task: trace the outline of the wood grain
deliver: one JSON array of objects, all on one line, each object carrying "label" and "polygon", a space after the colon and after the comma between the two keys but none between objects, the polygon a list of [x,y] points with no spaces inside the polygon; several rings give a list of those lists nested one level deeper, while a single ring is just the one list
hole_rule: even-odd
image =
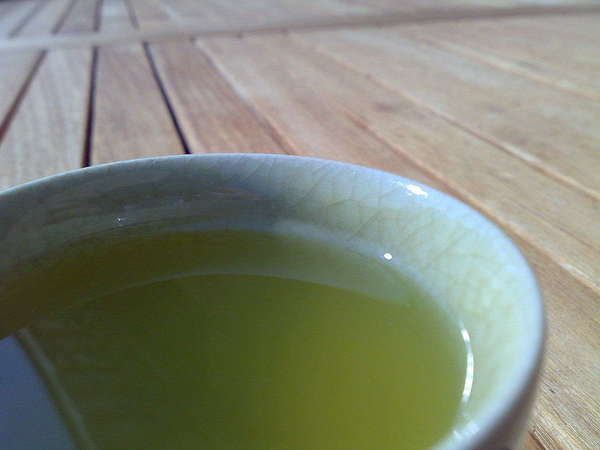
[{"label": "wood grain", "polygon": [[532,433],[537,447],[531,448],[595,450],[600,442],[600,387],[597,381],[600,370],[600,340],[597,333],[600,328],[600,294],[595,290],[586,287],[549,257],[526,241],[513,235],[535,271],[539,281],[545,301],[548,329],[545,365],[539,393],[534,410]]},{"label": "wood grain", "polygon": [[41,66],[0,145],[0,190],[5,188],[41,177],[80,167],[86,120],[86,108],[88,96],[90,53],[89,49],[50,51]]},{"label": "wood grain", "polygon": [[[557,88],[566,90],[596,100],[600,100],[600,48],[591,41],[587,42],[572,36],[566,37],[549,30],[538,30],[528,25],[534,21],[530,19],[525,23],[521,20],[507,20],[500,23],[493,21],[473,22],[461,25],[454,23],[410,28],[411,34],[457,53],[485,62],[502,70],[517,73]],[[580,27],[591,26],[588,22],[581,21]],[[600,14],[596,19],[600,21]]]},{"label": "wood grain", "polygon": [[335,32],[307,36],[320,51],[327,53],[344,63],[346,67],[375,77],[382,83],[400,92],[452,122],[497,145],[506,152],[516,155],[536,168],[595,197],[600,199],[600,160],[596,157],[600,136],[600,128],[594,125],[600,120],[600,104],[540,84],[521,76],[497,70],[489,65],[444,50],[409,36],[410,32],[398,28],[367,31],[361,33]]},{"label": "wood grain", "polygon": [[96,23],[96,15],[99,4],[101,0],[77,0],[70,9],[60,29],[60,34],[81,34],[95,31]]},{"label": "wood grain", "polygon": [[39,37],[51,34],[58,29],[66,16],[72,3],[72,0],[47,0],[36,12],[32,18],[28,21],[18,33],[18,37]]},{"label": "wood grain", "polygon": [[172,20],[184,24],[195,24],[213,27],[217,26],[235,29],[250,22],[255,26],[267,25],[273,22],[289,20],[300,21],[307,21],[329,16],[333,17],[376,12],[376,10],[365,5],[355,5],[339,0],[311,0],[307,1],[289,0],[282,0],[275,3],[268,0],[205,0],[201,2],[190,0],[176,0],[168,2],[162,2],[161,6],[168,11]]},{"label": "wood grain", "polygon": [[[256,25],[285,20],[304,21],[326,17],[360,16],[364,14],[378,13],[379,9],[365,5],[349,3],[342,0],[281,0],[275,3],[269,0],[206,0],[200,3],[183,0],[188,6],[188,12],[180,14],[180,21],[194,21],[194,14],[201,20],[224,26],[235,27],[245,24],[250,20]],[[395,11],[400,11],[404,8],[398,7]],[[175,3],[169,2],[174,7]]]},{"label": "wood grain", "polygon": [[539,442],[535,436],[532,432],[531,432],[527,434],[525,441],[523,444],[523,450],[545,450],[544,448]]},{"label": "wood grain", "polygon": [[1,4],[2,8],[0,11],[0,39],[9,37],[15,33],[18,29],[23,24],[39,5],[39,4],[33,1],[22,1],[18,2],[14,1],[12,2],[8,2]]},{"label": "wood grain", "polygon": [[164,103],[145,54],[141,46],[136,44],[114,47],[106,47],[99,50],[95,108],[93,127],[93,139],[91,162],[95,164],[144,157],[159,156],[182,153],[183,149],[167,109]]},{"label": "wood grain", "polygon": [[169,9],[171,13],[171,17],[178,23],[197,23],[203,26],[225,26],[229,25],[238,26],[234,16],[229,21],[224,13],[226,6],[221,5],[221,2],[217,2],[207,1],[199,2],[192,0],[176,0],[169,3]]},{"label": "wood grain", "polygon": [[125,0],[102,0],[100,27],[101,31],[108,33],[125,32],[135,29],[131,21],[131,17]]},{"label": "wood grain", "polygon": [[[326,88],[318,91],[316,87],[325,82],[326,86],[335,81],[316,76],[297,55],[262,54],[263,49],[270,53],[273,47],[253,47],[242,41],[234,39],[201,41],[197,44],[208,53],[238,92],[269,125],[284,143],[288,153],[349,161],[399,173],[403,175],[424,181],[422,172],[414,168],[413,164],[394,153],[390,146],[356,126],[353,116],[332,102]],[[235,63],[228,59],[240,57]],[[250,59],[254,61],[252,65],[245,65]]]},{"label": "wood grain", "polygon": [[[183,153],[183,147],[152,71],[149,61],[143,47],[138,44],[104,47],[98,50],[97,73],[92,129],[92,143],[90,151],[90,163],[95,164],[145,157],[170,155]],[[103,3],[101,29],[114,31],[134,28],[126,3],[122,0],[112,0]]]},{"label": "wood grain", "polygon": [[[31,72],[43,56],[43,52],[35,51],[14,52],[10,51],[0,53],[0,99],[0,140],[5,132],[22,96]],[[12,5],[8,12],[9,21],[3,22],[0,16],[0,29],[4,25],[19,36],[44,35],[51,33],[59,26],[69,4],[69,0],[52,0],[45,3],[37,3],[30,1],[24,1]]]},{"label": "wood grain", "polygon": [[26,52],[12,52],[0,53],[0,85],[0,142],[9,124],[13,112],[18,104],[18,99],[23,95],[23,91],[27,83],[28,78],[35,66],[41,55],[39,51],[30,51]]},{"label": "wood grain", "polygon": [[171,11],[168,7],[164,7],[162,3],[158,0],[129,0],[140,27],[141,29],[146,30],[165,25],[172,20],[172,16],[167,12]]},{"label": "wood grain", "polygon": [[[43,56],[43,52],[37,51],[26,51],[16,52],[10,51],[0,53],[0,142],[6,132],[24,94],[32,76],[32,72]],[[22,35],[26,35],[32,31],[28,25],[33,19],[46,5],[30,1],[11,2],[4,15],[0,16],[0,29],[2,33]],[[35,19],[40,32],[49,32],[59,23],[51,16],[48,20]]]},{"label": "wood grain", "polygon": [[[533,32],[546,35],[552,35],[552,39],[562,37],[568,40],[577,39],[578,42],[583,44],[596,42],[600,37],[600,31],[597,26],[598,20],[598,14],[588,14],[583,13],[570,16],[554,17],[547,17],[541,18],[534,16],[517,20],[514,22],[529,29]],[[570,49],[575,51],[578,49]]]},{"label": "wood grain", "polygon": [[279,138],[244,101],[240,99],[232,88],[206,56],[189,42],[158,44],[151,46],[151,53],[156,63],[157,68],[189,146],[190,151],[199,153],[212,152],[222,153],[235,152],[286,152],[286,147]]}]

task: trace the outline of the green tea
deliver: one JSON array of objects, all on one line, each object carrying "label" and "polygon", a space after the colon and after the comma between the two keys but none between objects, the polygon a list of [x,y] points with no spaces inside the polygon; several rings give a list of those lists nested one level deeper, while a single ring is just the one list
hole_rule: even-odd
[{"label": "green tea", "polygon": [[98,238],[72,246],[5,277],[0,292],[9,313],[2,318],[5,331],[21,326],[35,308],[42,312],[17,335],[33,359],[72,436],[80,447],[128,449],[300,450],[389,450],[429,448],[452,429],[460,413],[466,366],[466,351],[459,326],[418,286],[389,264],[390,254],[383,257],[309,239],[271,233],[240,231],[184,232],[138,237]]}]

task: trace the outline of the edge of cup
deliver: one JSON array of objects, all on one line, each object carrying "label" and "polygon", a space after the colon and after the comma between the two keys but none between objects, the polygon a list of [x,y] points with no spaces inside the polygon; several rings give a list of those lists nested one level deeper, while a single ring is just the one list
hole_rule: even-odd
[{"label": "edge of cup", "polygon": [[469,433],[467,429],[462,437],[457,440],[448,435],[435,446],[436,450],[467,450],[483,449],[482,445],[487,445],[503,434],[504,430],[513,429],[515,422],[524,418],[513,418],[528,410],[534,395],[543,358],[546,332],[546,323],[543,303],[538,283],[530,266],[520,250],[499,226],[470,206],[459,200],[422,183],[387,172],[349,163],[318,158],[287,155],[263,154],[216,153],[214,154],[177,155],[121,161],[77,169],[31,181],[0,191],[0,201],[8,196],[19,195],[20,191],[43,189],[46,183],[71,183],[94,174],[134,167],[139,168],[149,165],[165,164],[175,166],[181,161],[204,160],[211,160],[215,161],[241,158],[281,160],[302,160],[312,162],[321,166],[325,164],[346,168],[356,171],[376,173],[387,180],[392,180],[424,187],[432,201],[460,208],[480,221],[478,225],[494,231],[499,242],[513,251],[522,268],[519,273],[525,280],[535,286],[533,298],[525,300],[532,306],[537,320],[532,326],[528,347],[523,356],[523,363],[518,364],[518,368],[504,390],[504,397],[485,407],[483,413],[476,418],[478,431]]}]

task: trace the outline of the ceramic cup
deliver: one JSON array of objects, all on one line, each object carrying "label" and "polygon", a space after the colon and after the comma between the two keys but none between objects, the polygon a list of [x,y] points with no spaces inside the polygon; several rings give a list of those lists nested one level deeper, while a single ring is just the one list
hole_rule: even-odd
[{"label": "ceramic cup", "polygon": [[134,230],[141,225],[159,230],[194,229],[256,229],[316,236],[348,246],[360,245],[387,264],[395,266],[429,292],[438,302],[462,321],[464,338],[472,347],[464,389],[464,413],[453,431],[435,447],[441,450],[471,449],[494,450],[517,449],[525,431],[543,353],[544,324],[543,307],[534,276],[518,249],[497,227],[468,206],[427,186],[387,173],[344,163],[290,156],[225,154],[221,155],[181,156],[145,159],[86,168],[32,182],[0,193],[0,273],[19,263],[82,238],[117,230]]}]

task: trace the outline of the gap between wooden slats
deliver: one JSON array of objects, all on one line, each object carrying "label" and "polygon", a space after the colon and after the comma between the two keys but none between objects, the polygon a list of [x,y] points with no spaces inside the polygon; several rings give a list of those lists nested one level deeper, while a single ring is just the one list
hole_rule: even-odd
[{"label": "gap between wooden slats", "polygon": [[91,151],[91,163],[95,164],[130,159],[183,153],[183,148],[153,75],[144,50],[139,44],[103,48],[99,50],[92,146]]},{"label": "gap between wooden slats", "polygon": [[204,55],[189,42],[150,45],[151,53],[182,130],[185,135],[191,152],[197,153],[262,152],[270,152],[285,153],[290,151],[281,140],[237,94],[205,55]]},{"label": "gap between wooden slats", "polygon": [[33,80],[0,144],[0,189],[79,167],[85,127],[87,96],[89,85],[90,50],[74,49],[50,51]]},{"label": "gap between wooden slats", "polygon": [[60,29],[60,34],[64,35],[71,34],[84,34],[93,32],[97,30],[98,11],[101,4],[102,0],[76,0],[74,4],[70,9],[66,18]]},{"label": "gap between wooden slats", "polygon": [[129,0],[134,15],[137,19],[140,28],[144,30],[151,29],[154,27],[164,25],[171,21],[171,17],[168,12],[168,11],[159,0]]},{"label": "gap between wooden slats", "polygon": [[10,2],[5,3],[4,8],[0,13],[0,38],[8,38],[15,35],[25,24],[42,6],[42,4],[33,0],[28,0],[30,1]]},{"label": "gap between wooden slats", "polygon": [[[184,153],[184,148],[154,75],[150,61],[143,46],[136,43],[101,48],[96,50],[98,55],[95,83],[90,113],[88,152],[88,163],[95,164],[144,157],[159,156]],[[104,0],[102,7],[101,30],[111,30],[116,31],[134,29],[137,22],[134,14],[125,0]]]},{"label": "gap between wooden slats", "polygon": [[70,8],[73,4],[75,0],[48,0],[42,3],[41,7],[27,23],[16,33],[20,37],[38,37],[42,36],[46,37],[59,29],[62,23],[66,18],[69,12]]},{"label": "gap between wooden slats", "polygon": [[[20,103],[27,93],[28,88],[44,58],[45,51],[25,51],[23,52],[0,52],[0,78],[2,82],[0,86],[0,146],[15,116],[18,112]],[[30,2],[23,2],[23,6],[29,6],[30,10],[28,15],[17,32],[18,36],[31,35],[51,35],[59,29],[67,17],[69,8],[73,4],[71,0],[53,0],[45,2],[38,2],[32,6]],[[14,6],[21,8],[20,4]]]}]

